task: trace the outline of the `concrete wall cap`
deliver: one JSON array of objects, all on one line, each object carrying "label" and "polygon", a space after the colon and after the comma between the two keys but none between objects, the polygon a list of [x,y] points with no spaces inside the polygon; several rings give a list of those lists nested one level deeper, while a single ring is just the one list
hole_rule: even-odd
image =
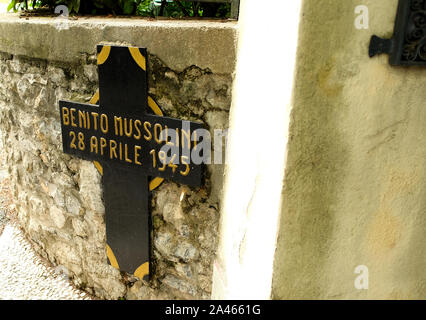
[{"label": "concrete wall cap", "polygon": [[96,45],[100,43],[111,43],[136,46],[147,47],[149,52],[157,56],[172,69],[180,71],[192,65],[202,68],[209,68],[213,73],[224,74],[233,73],[235,66],[237,35],[237,22],[233,21],[180,20],[153,20],[145,18],[116,18],[82,17],[66,20],[69,29],[61,29],[57,28],[59,22],[65,21],[47,17],[32,17],[27,19],[19,18],[19,14],[0,14],[0,51],[34,58],[52,60],[71,63],[79,62],[82,53],[95,54]]}]

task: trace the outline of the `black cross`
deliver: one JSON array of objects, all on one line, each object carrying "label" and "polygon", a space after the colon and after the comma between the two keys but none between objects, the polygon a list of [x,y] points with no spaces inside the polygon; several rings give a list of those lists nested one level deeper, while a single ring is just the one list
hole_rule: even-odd
[{"label": "black cross", "polygon": [[[193,163],[190,153],[196,151],[200,136],[196,131],[203,128],[201,124],[164,117],[160,109],[148,95],[147,68],[147,51],[143,48],[111,46],[98,46],[99,104],[84,104],[67,101],[59,101],[64,152],[88,160],[93,160],[102,174],[107,242],[107,256],[111,265],[141,278],[150,276],[150,248],[151,216],[149,212],[149,192],[165,178],[176,182],[193,186],[200,186],[202,178],[202,167]],[[96,97],[90,103],[96,103]],[[156,115],[147,114],[154,111]],[[157,178],[149,180],[148,176]]]}]

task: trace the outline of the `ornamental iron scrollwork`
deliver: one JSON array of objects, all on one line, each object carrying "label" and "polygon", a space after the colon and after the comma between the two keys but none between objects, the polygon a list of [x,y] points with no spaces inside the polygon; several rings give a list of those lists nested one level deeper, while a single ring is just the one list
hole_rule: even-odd
[{"label": "ornamental iron scrollwork", "polygon": [[394,32],[391,39],[383,39],[374,35],[371,38],[369,49],[369,56],[372,57],[378,54],[385,53],[389,54],[389,63],[392,65],[402,65],[406,66],[415,65],[426,66],[426,0],[399,0]]}]

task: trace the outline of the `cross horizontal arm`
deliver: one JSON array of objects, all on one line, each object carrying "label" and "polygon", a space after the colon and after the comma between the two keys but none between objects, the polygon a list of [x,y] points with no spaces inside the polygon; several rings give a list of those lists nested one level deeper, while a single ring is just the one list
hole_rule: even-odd
[{"label": "cross horizontal arm", "polygon": [[148,176],[162,177],[176,182],[193,186],[200,186],[202,175],[201,165],[195,163],[191,160],[193,152],[197,151],[200,135],[196,133],[203,128],[201,123],[183,121],[171,118],[145,114],[141,116],[112,114],[107,112],[102,112],[102,108],[96,105],[78,103],[60,100],[59,105],[61,118],[63,147],[64,152],[86,160],[93,160],[117,163],[130,170],[137,170]]}]

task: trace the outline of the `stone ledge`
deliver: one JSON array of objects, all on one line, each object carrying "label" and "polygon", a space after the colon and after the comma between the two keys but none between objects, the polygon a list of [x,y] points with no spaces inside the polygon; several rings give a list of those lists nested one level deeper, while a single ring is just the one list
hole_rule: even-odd
[{"label": "stone ledge", "polygon": [[75,20],[68,20],[69,29],[63,31],[55,27],[59,20],[52,18],[36,18],[22,19],[16,14],[0,14],[0,51],[35,58],[71,63],[79,63],[82,53],[95,54],[97,44],[103,42],[147,47],[150,53],[154,54],[162,60],[172,69],[180,71],[192,65],[202,68],[209,68],[212,72],[220,74],[229,74],[234,72],[236,55],[237,31],[237,23],[233,21],[226,22],[185,20],[152,20],[140,18],[104,18],[86,17]]}]

